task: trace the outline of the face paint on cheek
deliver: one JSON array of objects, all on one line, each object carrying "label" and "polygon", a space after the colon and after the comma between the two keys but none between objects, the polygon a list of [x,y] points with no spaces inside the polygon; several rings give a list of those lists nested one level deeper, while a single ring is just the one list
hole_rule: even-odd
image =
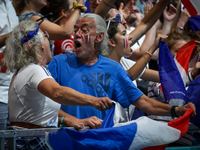
[{"label": "face paint on cheek", "polygon": [[124,48],[126,48],[127,50],[128,46],[128,42],[127,38],[123,38],[124,44]]},{"label": "face paint on cheek", "polygon": [[90,43],[91,38],[90,40],[90,35],[86,35],[86,45],[89,41]]}]

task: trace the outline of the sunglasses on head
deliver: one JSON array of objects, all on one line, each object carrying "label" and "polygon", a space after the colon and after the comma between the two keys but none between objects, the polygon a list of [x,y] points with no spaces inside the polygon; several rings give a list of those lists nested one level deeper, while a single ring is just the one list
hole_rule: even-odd
[{"label": "sunglasses on head", "polygon": [[107,30],[109,29],[110,23],[111,22],[117,22],[121,23],[123,19],[123,15],[119,14],[116,14],[115,17],[110,18],[105,21],[108,21]]}]

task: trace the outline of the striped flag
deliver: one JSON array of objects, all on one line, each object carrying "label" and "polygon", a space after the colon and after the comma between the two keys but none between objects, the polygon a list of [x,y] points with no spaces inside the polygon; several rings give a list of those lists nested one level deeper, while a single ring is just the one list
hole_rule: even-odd
[{"label": "striped flag", "polygon": [[[196,117],[189,119],[192,123],[200,128],[200,81],[200,77],[199,77],[190,83],[187,92],[185,89],[185,85],[183,85],[183,83],[182,79],[186,80],[188,72],[188,69],[191,58],[193,55],[195,48],[196,45],[194,40],[192,40],[179,49],[175,57],[175,63],[167,46],[165,43],[160,43],[159,60],[159,71],[160,79],[164,95],[166,100],[172,105],[176,105],[181,106],[185,104],[186,103],[191,102],[195,105],[197,113]],[[179,94],[174,94],[173,90],[174,91]],[[197,56],[197,61],[199,61],[199,59]],[[176,66],[177,64],[178,68]]]},{"label": "striped flag", "polygon": [[189,12],[192,17],[196,15],[196,14],[200,12],[200,1],[198,0],[181,0],[182,3],[186,8]]},{"label": "striped flag", "polygon": [[196,42],[193,40],[191,40],[191,41],[182,46],[178,51],[176,55],[174,61],[175,59],[176,66],[177,66],[180,73],[183,81],[184,81],[184,85],[186,86],[187,77],[188,73],[189,64],[191,59],[193,56],[195,52]]},{"label": "striped flag", "polygon": [[[114,127],[105,128],[99,129],[90,129],[85,131],[79,132],[78,131],[65,128],[62,128],[56,132],[47,134],[46,137],[46,142],[50,149],[59,150],[89,150],[93,149],[98,150],[114,150],[118,149],[129,150],[138,150],[142,149],[147,150],[153,149],[154,150],[164,150],[168,144],[177,140],[183,136],[187,132],[189,124],[190,114],[194,111],[190,107],[183,116],[168,123],[155,121],[149,118],[144,116],[137,119],[133,121],[129,121],[125,123],[118,123],[114,125]],[[113,109],[118,109],[118,107],[113,106],[110,112],[108,113],[111,118],[108,117],[107,119],[112,120],[113,113]]]},{"label": "striped flag", "polygon": [[183,106],[185,99],[186,93],[184,84],[180,74],[172,56],[170,51],[168,47],[165,42],[160,41],[159,46],[160,51],[159,52],[159,61],[158,68],[160,79],[162,90],[163,93],[165,97],[166,101],[168,101],[169,104],[173,106]]},{"label": "striped flag", "polygon": [[159,46],[160,49],[159,54],[159,63],[158,67],[161,85],[161,87],[159,87],[163,93],[165,97],[166,101],[168,101],[169,104],[173,106],[181,106],[185,103],[186,97],[186,90],[185,90],[188,73],[189,64],[192,56],[193,56],[195,50],[196,44],[194,40],[191,40],[191,41],[187,43],[179,49],[174,59],[173,58],[168,47],[165,42],[160,41]]}]

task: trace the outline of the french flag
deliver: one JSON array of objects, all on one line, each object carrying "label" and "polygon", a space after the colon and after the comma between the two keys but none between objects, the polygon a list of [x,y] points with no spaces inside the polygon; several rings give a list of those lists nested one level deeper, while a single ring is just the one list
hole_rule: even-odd
[{"label": "french flag", "polygon": [[[155,121],[149,118],[144,116],[137,119],[133,121],[129,121],[125,123],[118,123],[114,125],[114,127],[103,128],[99,129],[91,129],[84,131],[80,132],[78,131],[65,128],[62,128],[56,132],[47,134],[46,137],[46,142],[50,149],[59,150],[89,150],[93,149],[98,150],[114,150],[118,149],[129,150],[138,150],[142,149],[147,150],[164,150],[168,144],[175,141],[179,139],[187,132],[189,124],[190,114],[194,111],[190,107],[183,116],[168,123]],[[115,109],[118,109],[118,106],[114,105],[113,106],[108,113],[109,116],[113,116],[113,112],[115,112]],[[111,122],[113,118],[108,118]]]},{"label": "french flag", "polygon": [[[185,102],[186,93],[185,86],[178,69],[176,65],[169,49],[165,42],[162,42],[160,39],[159,48],[159,61],[158,68],[160,79],[162,90],[163,93],[167,102],[171,105],[174,106],[183,106],[183,105]],[[160,86],[159,88],[161,89]]]},{"label": "french flag", "polygon": [[196,43],[194,40],[191,40],[191,41],[182,46],[178,51],[176,55],[174,60],[176,65],[177,66],[180,73],[185,86],[186,86],[187,77],[188,75],[189,64],[191,60],[191,59],[194,55],[195,51]]},{"label": "french flag", "polygon": [[[190,83],[186,92],[185,87],[185,86],[182,79],[186,80],[186,78],[191,57],[192,57],[195,49],[195,45],[196,45],[194,40],[192,40],[179,49],[176,55],[174,61],[169,50],[167,46],[164,42],[160,43],[159,48],[160,48],[159,55],[159,67],[158,65],[159,71],[160,79],[164,95],[166,100],[172,105],[182,106],[186,103],[192,102],[195,106],[197,115],[193,118],[189,119],[192,123],[200,128],[200,77],[197,78]],[[199,61],[199,57],[197,57],[197,61]],[[176,93],[172,91],[176,91],[177,94],[173,94]],[[178,68],[176,66],[177,64]],[[180,71],[181,75],[179,73]]]},{"label": "french flag", "polygon": [[200,1],[198,0],[181,0],[182,3],[186,8],[189,12],[192,17],[196,15],[196,14],[200,12]]},{"label": "french flag", "polygon": [[161,86],[159,87],[163,93],[167,102],[171,105],[174,106],[183,106],[185,102],[186,98],[186,90],[185,90],[188,73],[189,64],[192,56],[194,55],[196,44],[194,40],[191,40],[191,41],[187,43],[179,49],[174,59],[173,58],[168,47],[165,42],[160,41],[159,46],[160,49],[159,54],[159,62],[158,69],[160,78]]}]

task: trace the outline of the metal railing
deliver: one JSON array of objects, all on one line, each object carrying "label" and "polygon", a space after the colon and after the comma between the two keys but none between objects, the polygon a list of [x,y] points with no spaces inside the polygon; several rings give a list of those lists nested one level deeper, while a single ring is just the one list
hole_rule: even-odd
[{"label": "metal railing", "polygon": [[[22,128],[24,129],[12,130],[0,130],[0,150],[5,150],[5,139],[7,140],[8,150],[16,150],[16,143],[15,138],[18,137],[30,137],[39,136],[43,136],[47,133],[46,132],[52,133],[55,132],[61,128],[48,128],[32,129],[26,129]],[[194,125],[192,124],[190,124],[189,130],[192,134],[195,133],[200,133],[200,129]],[[65,127],[69,129],[75,129],[72,127]],[[86,126],[86,129],[89,129],[89,126]],[[199,149],[200,147],[200,146],[198,147]]]}]

